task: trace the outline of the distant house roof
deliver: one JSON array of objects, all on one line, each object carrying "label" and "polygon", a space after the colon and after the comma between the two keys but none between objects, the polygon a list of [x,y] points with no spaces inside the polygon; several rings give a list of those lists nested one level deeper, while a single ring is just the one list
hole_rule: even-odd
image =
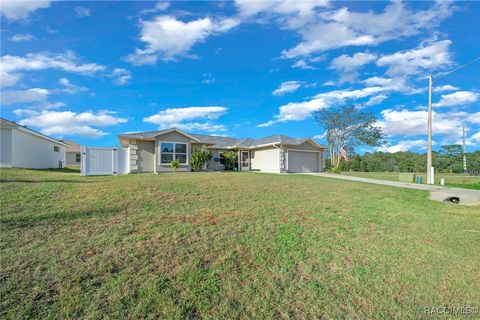
[{"label": "distant house roof", "polygon": [[222,136],[195,134],[189,134],[175,128],[166,130],[162,130],[122,134],[117,137],[122,138],[148,140],[152,140],[157,136],[173,131],[177,131],[190,137],[196,142],[210,145],[214,148],[252,148],[265,145],[279,144],[292,145],[300,145],[307,141],[311,141],[320,148],[328,148],[317,143],[311,138],[295,138],[283,135],[274,135],[257,139],[248,138],[242,139]]},{"label": "distant house roof", "polygon": [[63,140],[64,143],[70,146],[69,147],[66,151],[67,152],[71,152],[80,153],[80,148],[81,146],[72,141],[67,140]]},{"label": "distant house roof", "polygon": [[68,145],[61,141],[54,138],[48,136],[37,131],[31,129],[25,126],[20,125],[15,122],[0,117],[0,126],[3,127],[13,128],[18,129],[20,130],[44,139],[64,146],[69,147]]}]

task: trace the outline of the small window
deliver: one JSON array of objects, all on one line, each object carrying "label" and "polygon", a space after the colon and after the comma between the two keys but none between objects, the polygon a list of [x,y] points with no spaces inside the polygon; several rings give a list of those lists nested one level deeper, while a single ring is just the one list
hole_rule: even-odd
[{"label": "small window", "polygon": [[219,151],[219,155],[220,163],[221,165],[225,165],[225,159],[223,153],[226,151],[221,151],[220,153]]},{"label": "small window", "polygon": [[81,161],[81,154],[80,153],[76,153],[76,163],[80,163]]},{"label": "small window", "polygon": [[164,152],[169,153],[173,153],[173,144],[171,143],[162,143],[161,146],[161,152],[164,153]]},{"label": "small window", "polygon": [[54,152],[60,152],[60,147],[58,146],[54,146],[53,148]]},{"label": "small window", "polygon": [[173,159],[173,154],[163,153],[161,155],[161,163],[164,164],[169,164]]}]

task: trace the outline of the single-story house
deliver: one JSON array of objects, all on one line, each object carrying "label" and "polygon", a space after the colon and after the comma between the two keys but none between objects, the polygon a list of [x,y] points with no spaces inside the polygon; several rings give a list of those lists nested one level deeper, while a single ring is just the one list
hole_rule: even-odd
[{"label": "single-story house", "polygon": [[0,167],[15,167],[37,169],[43,169],[64,167],[66,163],[66,149],[68,145],[58,140],[6,119],[0,117],[0,145],[1,151],[0,155],[1,160]]},{"label": "single-story house", "polygon": [[118,136],[121,146],[129,149],[130,157],[130,172],[160,172],[171,171],[170,162],[175,159],[180,159],[179,171],[191,171],[190,156],[191,150],[198,149],[209,150],[213,155],[212,160],[205,167],[210,170],[224,170],[222,152],[231,151],[237,152],[237,159],[236,170],[247,170],[273,172],[319,172],[324,170],[324,157],[326,147],[319,144],[311,138],[294,138],[282,135],[275,135],[258,139],[242,139],[220,136],[193,134],[187,133],[175,128],[165,130],[122,134]]},{"label": "single-story house", "polygon": [[81,152],[80,150],[81,146],[72,141],[67,140],[63,141],[63,142],[70,146],[66,150],[66,164],[69,165],[80,165],[81,161]]}]

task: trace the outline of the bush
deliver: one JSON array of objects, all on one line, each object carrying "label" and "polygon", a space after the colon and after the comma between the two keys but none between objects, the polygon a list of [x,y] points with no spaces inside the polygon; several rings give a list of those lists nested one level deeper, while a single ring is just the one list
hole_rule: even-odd
[{"label": "bush", "polygon": [[191,162],[192,171],[201,171],[202,167],[213,158],[212,152],[203,150],[196,149],[191,152],[191,158],[190,162]]},{"label": "bush", "polygon": [[223,153],[225,170],[233,170],[234,167],[237,159],[237,153],[233,151],[228,151]]},{"label": "bush", "polygon": [[331,168],[330,167],[329,172],[334,173],[340,174],[341,171],[339,166],[336,166]]},{"label": "bush", "polygon": [[176,172],[178,168],[180,163],[179,160],[180,159],[174,159],[176,160],[172,160],[170,164],[171,168]]}]

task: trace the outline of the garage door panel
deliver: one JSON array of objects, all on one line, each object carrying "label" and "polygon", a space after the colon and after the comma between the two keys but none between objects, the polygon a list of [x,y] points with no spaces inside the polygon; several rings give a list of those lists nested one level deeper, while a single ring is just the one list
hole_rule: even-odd
[{"label": "garage door panel", "polygon": [[288,153],[288,172],[319,172],[319,152],[310,152],[294,151],[290,150]]}]

